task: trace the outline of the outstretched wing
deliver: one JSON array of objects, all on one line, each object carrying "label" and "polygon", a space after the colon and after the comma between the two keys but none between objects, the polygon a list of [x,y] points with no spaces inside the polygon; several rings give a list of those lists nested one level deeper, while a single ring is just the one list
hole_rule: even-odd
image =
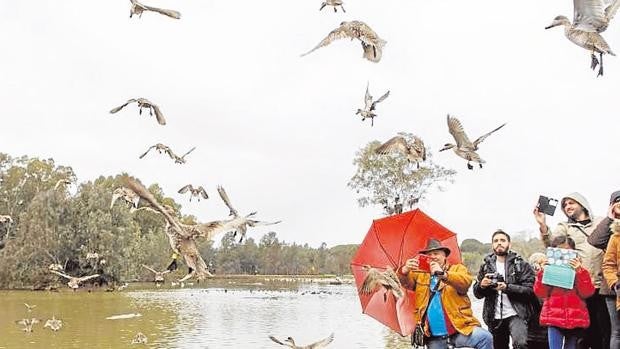
[{"label": "outstretched wing", "polygon": [[160,109],[157,105],[152,105],[152,109],[154,110],[157,121],[160,125],[166,125],[166,122],[164,117]]},{"label": "outstretched wing", "polygon": [[475,149],[465,132],[461,123],[457,118],[453,117],[448,114],[447,119],[448,126],[450,134],[452,135],[456,142],[459,148],[464,148]]},{"label": "outstretched wing", "polygon": [[269,336],[270,339],[276,343],[282,345],[287,345],[276,338],[272,336]]},{"label": "outstretched wing", "polygon": [[395,136],[383,144],[376,148],[375,152],[378,154],[382,154],[384,155],[390,152],[400,152],[404,154],[408,153],[408,147],[407,142],[404,137],[400,136]]},{"label": "outstretched wing", "polygon": [[186,158],[184,157],[186,156],[192,152],[197,148],[195,147],[192,148],[180,157],[182,158]]},{"label": "outstretched wing", "polygon": [[374,102],[372,103],[371,110],[373,110],[376,106],[376,104],[381,102],[387,98],[389,96],[390,92],[389,89],[387,92]]},{"label": "outstretched wing", "polygon": [[372,106],[372,96],[369,92],[369,83],[368,81],[367,86],[364,99],[365,105],[365,110],[370,110],[370,109]]},{"label": "outstretched wing", "polygon": [[72,277],[54,270],[48,270],[51,272],[58,275],[70,280],[72,279]]},{"label": "outstretched wing", "polygon": [[317,45],[309,51],[301,55],[302,57],[311,53],[316,50],[320,48],[328,45],[334,41],[339,39],[343,39],[344,38],[349,37],[349,35],[345,27],[342,26],[333,30]]},{"label": "outstretched wing", "polygon": [[282,221],[280,220],[273,222],[260,221],[252,220],[248,220],[248,225],[252,227],[261,226],[273,225],[281,223]]},{"label": "outstretched wing", "polygon": [[318,349],[326,347],[329,344],[334,340],[334,333],[332,333],[326,338],[314,343],[310,344],[307,348],[312,349]]},{"label": "outstretched wing", "polygon": [[577,29],[588,32],[603,32],[607,27],[608,23],[606,15],[604,0],[573,0],[574,8],[574,17],[573,24]]},{"label": "outstretched wing", "polygon": [[129,99],[127,102],[121,105],[110,110],[110,113],[114,114],[115,113],[119,111],[129,104],[136,101],[135,99]]},{"label": "outstretched wing", "polygon": [[78,278],[79,282],[83,282],[91,279],[96,278],[100,276],[99,274],[93,274],[95,275],[91,275]]},{"label": "outstretched wing", "polygon": [[506,123],[503,124],[495,129],[481,136],[473,142],[474,150],[477,150],[478,148],[478,144],[479,144],[487,138],[488,136],[497,131],[506,125]]},{"label": "outstretched wing", "polygon": [[230,215],[237,217],[238,216],[238,212],[234,209],[230,202],[229,198],[227,194],[222,186],[217,186],[217,190],[221,198],[229,209],[230,211]]},{"label": "outstretched wing", "polygon": [[367,274],[362,283],[359,289],[359,294],[369,294],[373,293],[380,284],[379,280],[383,277],[382,273],[378,270],[374,268],[368,268]]},{"label": "outstretched wing", "polygon": [[178,193],[183,194],[187,192],[188,190],[192,190],[193,188],[194,187],[190,184],[189,184],[187,185],[186,185],[179,190]]},{"label": "outstretched wing", "polygon": [[204,199],[208,199],[209,198],[207,193],[205,189],[201,186],[199,186],[198,191],[199,195],[203,197]]},{"label": "outstretched wing", "polygon": [[142,268],[143,267],[152,272],[156,274],[157,274],[157,271],[150,267],[146,265],[142,264]]},{"label": "outstretched wing", "polygon": [[607,5],[607,6],[605,10],[605,14],[607,18],[608,23],[611,21],[620,7],[620,0],[604,0]]},{"label": "outstretched wing", "polygon": [[148,10],[156,12],[167,16],[176,19],[180,19],[181,15],[180,12],[173,10],[167,9],[163,9],[155,7],[144,5],[144,7]]},{"label": "outstretched wing", "polygon": [[147,155],[150,151],[152,149],[156,147],[156,145],[152,145],[154,146],[149,147],[146,152],[139,156],[140,160],[141,159]]}]

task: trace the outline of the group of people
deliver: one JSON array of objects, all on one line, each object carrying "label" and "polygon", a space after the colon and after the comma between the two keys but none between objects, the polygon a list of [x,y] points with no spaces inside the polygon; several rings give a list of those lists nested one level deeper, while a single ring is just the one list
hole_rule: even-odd
[{"label": "group of people", "polygon": [[[543,283],[544,269],[549,264],[545,253],[535,253],[527,260],[511,249],[511,236],[500,229],[491,235],[492,252],[485,257],[475,280],[463,264],[452,264],[447,261],[451,250],[433,238],[429,240],[425,249],[420,251],[430,262],[430,271],[420,269],[420,255],[410,259],[398,270],[401,284],[415,292],[415,320],[422,325],[424,344],[428,349],[443,349],[465,347],[480,349],[507,349],[511,339],[513,349],[620,349],[620,217],[620,190],[611,194],[607,218],[594,217],[586,199],[578,193],[573,193],[561,199],[561,209],[568,219],[552,230],[546,223],[545,214],[536,208],[533,212],[545,247],[556,247],[575,251],[576,257],[571,259],[568,264],[574,271],[575,278],[571,289]],[[468,293],[473,281],[473,295],[479,299],[484,299],[483,318],[488,330],[474,317]]]}]

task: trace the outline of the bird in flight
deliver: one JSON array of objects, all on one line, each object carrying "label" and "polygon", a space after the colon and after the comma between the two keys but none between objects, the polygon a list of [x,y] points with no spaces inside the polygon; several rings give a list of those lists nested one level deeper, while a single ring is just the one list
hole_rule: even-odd
[{"label": "bird in flight", "polygon": [[157,8],[158,7],[153,7],[145,5],[136,0],[130,0],[131,3],[130,16],[131,19],[134,14],[141,18],[142,13],[145,11],[150,11],[159,13],[175,19],[180,19],[181,15],[180,12],[174,10]]},{"label": "bird in flight", "polygon": [[197,188],[194,188],[192,184],[187,184],[178,191],[178,193],[183,194],[189,191],[191,193],[190,197],[190,201],[191,201],[193,197],[198,197],[197,198],[199,202],[201,198],[205,199],[209,199],[208,195],[206,191],[202,186],[198,186]]},{"label": "bird in flight", "polygon": [[339,27],[331,31],[319,44],[309,51],[301,55],[302,57],[309,54],[322,47],[324,47],[330,44],[335,40],[347,38],[360,40],[363,50],[363,57],[375,63],[380,61],[382,56],[382,50],[386,43],[386,41],[380,38],[377,33],[372,30],[366,23],[359,21],[343,21]]},{"label": "bird in flight", "polygon": [[138,104],[139,110],[139,114],[141,115],[143,109],[149,109],[149,115],[151,116],[155,115],[157,122],[161,125],[166,125],[166,121],[159,107],[145,98],[135,98],[137,99],[132,98],[123,104],[110,110],[110,114],[115,114],[129,104],[134,102]]},{"label": "bird in flight", "polygon": [[392,152],[401,153],[405,155],[410,163],[416,163],[419,170],[420,165],[419,163],[426,160],[426,149],[422,140],[417,136],[413,136],[412,142],[408,142],[403,136],[395,136],[375,149],[375,153],[384,155]]}]

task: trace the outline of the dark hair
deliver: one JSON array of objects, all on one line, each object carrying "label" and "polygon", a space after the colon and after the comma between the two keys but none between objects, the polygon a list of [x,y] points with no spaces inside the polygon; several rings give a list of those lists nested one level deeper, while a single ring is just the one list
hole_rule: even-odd
[{"label": "dark hair", "polygon": [[570,237],[566,235],[560,235],[556,237],[551,241],[551,247],[556,247],[565,243],[567,243],[571,248],[571,249],[575,250],[576,248],[574,240]]},{"label": "dark hair", "polygon": [[500,229],[497,229],[492,235],[492,241],[496,235],[501,234],[505,235],[507,238],[508,242],[511,242],[511,238],[509,234]]}]

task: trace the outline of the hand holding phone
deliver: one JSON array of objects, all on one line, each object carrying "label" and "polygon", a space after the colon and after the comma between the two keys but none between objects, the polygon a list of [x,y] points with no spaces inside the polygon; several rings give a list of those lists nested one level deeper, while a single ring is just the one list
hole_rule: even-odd
[{"label": "hand holding phone", "polygon": [[538,211],[550,216],[553,216],[558,204],[558,200],[557,199],[549,198],[545,196],[540,195],[538,201],[537,207]]},{"label": "hand holding phone", "polygon": [[418,270],[423,271],[430,272],[430,257],[426,255],[422,254],[418,255]]}]

